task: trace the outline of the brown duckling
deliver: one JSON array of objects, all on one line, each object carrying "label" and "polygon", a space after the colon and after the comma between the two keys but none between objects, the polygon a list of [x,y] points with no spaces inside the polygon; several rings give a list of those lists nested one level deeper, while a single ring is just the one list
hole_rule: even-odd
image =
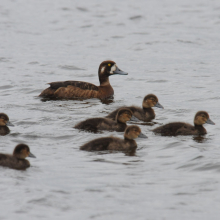
[{"label": "brown duckling", "polygon": [[137,148],[137,144],[133,139],[138,138],[136,137],[147,138],[147,136],[142,133],[141,134],[141,129],[137,126],[136,125],[132,125],[127,127],[124,134],[124,139],[122,139],[115,137],[109,137],[99,138],[91,141],[87,143],[80,147],[80,150],[91,151],[102,151],[106,150],[125,151],[135,149]]},{"label": "brown duckling", "polygon": [[[153,94],[148,94],[148,95],[144,97],[142,104],[142,108],[135,106],[126,107],[128,106],[125,107],[128,108],[133,112],[134,116],[140,120],[147,122],[148,122],[155,118],[155,113],[153,109],[151,108],[154,107],[163,108],[163,107],[158,101],[158,97]],[[110,113],[106,118],[114,119],[119,109],[116,109],[116,110]]]},{"label": "brown duckling", "polygon": [[132,118],[133,114],[131,110],[127,108],[120,108],[116,116],[116,120],[114,120],[106,118],[91,118],[81,122],[77,124],[74,128],[92,131],[92,132],[96,132],[99,130],[105,130],[122,132],[125,131],[126,127],[127,127],[126,122],[130,120]]},{"label": "brown duckling", "polygon": [[4,113],[0,113],[0,135],[2,136],[6,135],[10,133],[10,129],[6,126],[15,126],[9,121],[9,117]]},{"label": "brown duckling", "polygon": [[0,166],[8,167],[14,169],[20,170],[24,170],[29,167],[30,167],[30,165],[29,161],[24,158],[29,157],[37,158],[30,152],[30,151],[29,147],[25,144],[18,144],[15,148],[13,152],[13,155],[9,155],[0,153]]},{"label": "brown duckling", "polygon": [[99,76],[100,86],[97,86],[93,84],[87,82],[77,81],[65,81],[55,82],[49,83],[50,87],[44,90],[39,96],[47,98],[61,98],[66,99],[81,98],[85,99],[94,98],[105,99],[113,96],[114,95],[114,91],[109,81],[109,76],[118,74],[121,75],[126,75],[128,74],[119,69],[114,61],[107,60],[107,61],[102,62],[99,67],[98,74]]},{"label": "brown duckling", "polygon": [[168,136],[187,135],[202,135],[207,134],[207,132],[205,128],[203,126],[205,123],[214,125],[215,123],[209,118],[209,114],[205,111],[200,111],[196,113],[194,120],[194,126],[190,124],[182,122],[175,122],[164,125],[154,129],[153,132],[157,134],[161,134],[163,136]]}]

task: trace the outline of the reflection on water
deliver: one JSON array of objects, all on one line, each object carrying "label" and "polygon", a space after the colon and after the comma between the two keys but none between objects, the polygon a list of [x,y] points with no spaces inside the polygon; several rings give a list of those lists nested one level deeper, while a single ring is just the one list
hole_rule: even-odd
[{"label": "reflection on water", "polygon": [[153,126],[156,125],[162,125],[162,123],[157,122],[153,121],[149,122],[139,122],[129,121],[130,124],[141,125]]},{"label": "reflection on water", "polygon": [[127,151],[125,153],[126,156],[136,156],[136,149],[131,149]]},{"label": "reflection on water", "polygon": [[198,143],[203,143],[207,142],[208,138],[207,138],[203,136],[193,136],[193,140]]},{"label": "reflection on water", "polygon": [[[56,100],[61,101],[66,101],[70,100],[75,101],[73,100],[78,101],[84,101],[89,99],[77,98],[67,99],[61,98],[63,99],[59,98],[41,98],[39,99],[43,102],[52,101],[58,101]],[[102,100],[97,99],[103,104],[104,104],[108,105],[114,102],[114,97],[111,97],[107,99],[100,99]]]}]

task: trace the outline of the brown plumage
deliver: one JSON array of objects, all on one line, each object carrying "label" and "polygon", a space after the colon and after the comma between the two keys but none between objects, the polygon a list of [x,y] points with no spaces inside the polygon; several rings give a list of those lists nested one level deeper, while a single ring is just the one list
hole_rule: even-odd
[{"label": "brown plumage", "polygon": [[132,111],[127,108],[121,108],[118,112],[116,116],[116,120],[114,120],[106,118],[94,118],[88,119],[79,123],[74,127],[78,129],[88,130],[93,132],[97,132],[99,130],[105,130],[122,132],[125,131],[126,127],[127,127],[126,122],[130,120],[133,114]]},{"label": "brown plumage", "polygon": [[2,136],[6,135],[10,133],[10,129],[6,126],[8,125],[9,126],[13,126],[13,124],[9,121],[9,117],[4,113],[0,113],[0,135]]},{"label": "brown plumage", "polygon": [[16,146],[14,150],[13,155],[9,155],[0,153],[0,166],[8,167],[14,169],[20,170],[24,170],[29,167],[30,167],[30,165],[29,161],[24,158],[29,157],[35,157],[30,151],[29,147],[27,145],[23,144],[20,144]]},{"label": "brown plumage", "polygon": [[141,129],[137,126],[133,125],[134,126],[128,126],[125,131],[124,135],[124,139],[122,139],[114,137],[109,137],[99,138],[91,141],[87,143],[80,147],[80,150],[91,151],[101,151],[108,150],[123,151],[132,150],[137,148],[137,144],[136,143],[133,139],[137,138],[138,137],[146,137],[144,138],[148,137],[141,133]]},{"label": "brown plumage", "polygon": [[[163,108],[163,106],[158,102],[158,98],[154,95],[152,94],[148,94],[148,95],[144,97],[142,104],[142,108],[135,106],[126,107],[128,106],[125,107],[128,108],[133,112],[134,116],[140,120],[147,122],[148,122],[155,118],[155,113],[152,107],[156,107]],[[109,114],[106,118],[114,119],[119,109],[119,108]]]},{"label": "brown plumage", "polygon": [[122,75],[126,75],[128,74],[124,72],[119,69],[114,61],[107,60],[107,61],[102,62],[99,67],[98,74],[99,76],[100,86],[97,86],[88,82],[76,81],[55,82],[49,83],[50,87],[44,90],[39,96],[47,98],[69,99],[80,98],[84,99],[93,98],[105,99],[113,96],[114,95],[114,91],[109,81],[109,76],[118,74]]},{"label": "brown plumage", "polygon": [[194,126],[190,124],[182,122],[175,122],[164,125],[154,129],[153,132],[157,134],[161,134],[163,136],[168,136],[187,135],[203,135],[207,133],[206,129],[203,126],[203,124],[207,123],[208,124],[215,124],[215,123],[211,121],[207,112],[204,111],[200,111],[196,113],[194,120]]}]

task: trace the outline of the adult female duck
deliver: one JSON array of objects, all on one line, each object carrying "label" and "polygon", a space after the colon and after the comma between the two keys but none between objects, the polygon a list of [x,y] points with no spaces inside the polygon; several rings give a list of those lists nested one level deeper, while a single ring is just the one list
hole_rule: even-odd
[{"label": "adult female duck", "polygon": [[200,111],[196,113],[194,120],[194,126],[190,124],[182,122],[175,122],[164,125],[154,129],[153,132],[157,134],[161,134],[163,136],[168,136],[187,135],[202,135],[207,134],[207,132],[205,128],[203,126],[205,123],[214,125],[215,123],[209,118],[209,114],[205,111]]},{"label": "adult female duck", "polygon": [[77,81],[71,81],[55,82],[49,83],[50,87],[44,90],[39,96],[47,98],[70,99],[77,98],[81,98],[85,99],[94,98],[105,99],[113,96],[114,95],[114,91],[109,81],[109,76],[118,74],[121,75],[125,75],[129,74],[124,72],[119,69],[114,61],[107,60],[107,61],[102,62],[99,67],[98,74],[99,76],[100,86],[97,86],[93,84],[87,82]]}]

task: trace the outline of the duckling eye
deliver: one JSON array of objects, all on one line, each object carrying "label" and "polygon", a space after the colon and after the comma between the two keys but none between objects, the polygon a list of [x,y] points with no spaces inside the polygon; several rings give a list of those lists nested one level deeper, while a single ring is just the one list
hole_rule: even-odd
[{"label": "duckling eye", "polygon": [[108,65],[109,66],[111,66],[110,62]]}]

